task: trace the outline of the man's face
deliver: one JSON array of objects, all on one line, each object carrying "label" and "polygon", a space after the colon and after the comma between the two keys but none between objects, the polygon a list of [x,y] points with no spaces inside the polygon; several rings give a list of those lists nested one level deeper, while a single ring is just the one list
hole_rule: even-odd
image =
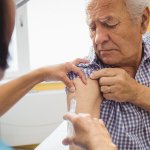
[{"label": "man's face", "polygon": [[139,23],[135,24],[131,18],[123,1],[124,0],[92,0],[87,10],[88,16],[88,22],[90,30],[90,35],[93,42],[93,45],[96,53],[98,57],[103,63],[116,66],[120,66],[137,65],[139,62],[141,58],[142,42],[141,23]]}]

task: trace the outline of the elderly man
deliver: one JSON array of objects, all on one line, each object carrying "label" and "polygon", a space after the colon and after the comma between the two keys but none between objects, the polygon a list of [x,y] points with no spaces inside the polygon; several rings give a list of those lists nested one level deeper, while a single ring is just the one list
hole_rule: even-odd
[{"label": "elderly man", "polygon": [[[77,113],[82,112],[90,113],[94,117],[100,117],[105,123],[111,135],[113,142],[117,145],[119,150],[146,150],[150,149],[150,46],[149,42],[150,36],[141,37],[146,32],[149,22],[149,18],[150,14],[148,6],[148,0],[91,0],[87,6],[87,15],[91,38],[93,42],[93,48],[88,58],[90,60],[90,64],[80,64],[79,66],[85,73],[88,78],[87,80],[88,84],[84,85],[75,73],[69,73],[70,78],[73,79],[76,89],[77,109]],[[74,95],[68,92],[68,105],[70,100]],[[78,148],[72,147],[71,149],[76,149]]]}]

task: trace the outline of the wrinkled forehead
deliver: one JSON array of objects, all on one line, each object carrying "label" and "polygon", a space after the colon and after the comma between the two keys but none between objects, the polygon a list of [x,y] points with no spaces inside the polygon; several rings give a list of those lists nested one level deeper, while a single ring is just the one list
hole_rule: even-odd
[{"label": "wrinkled forehead", "polygon": [[118,16],[123,14],[121,13],[125,14],[123,13],[127,10],[126,9],[125,5],[124,0],[90,0],[87,6],[87,11],[88,19],[97,19],[101,17],[110,16],[117,16],[120,17]]}]

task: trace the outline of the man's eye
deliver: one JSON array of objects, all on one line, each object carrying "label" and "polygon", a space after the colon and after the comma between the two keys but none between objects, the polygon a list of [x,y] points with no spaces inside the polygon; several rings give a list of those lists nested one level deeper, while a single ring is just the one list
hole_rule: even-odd
[{"label": "man's eye", "polygon": [[90,29],[91,31],[95,31],[97,29],[94,27],[90,27]]},{"label": "man's eye", "polygon": [[92,23],[88,25],[90,26],[89,27],[90,31],[95,31],[96,29],[96,25]]},{"label": "man's eye", "polygon": [[92,31],[95,31],[96,30],[96,26],[91,26],[88,28]]},{"label": "man's eye", "polygon": [[115,24],[102,23],[103,26],[107,28],[112,29],[116,28],[119,23]]}]

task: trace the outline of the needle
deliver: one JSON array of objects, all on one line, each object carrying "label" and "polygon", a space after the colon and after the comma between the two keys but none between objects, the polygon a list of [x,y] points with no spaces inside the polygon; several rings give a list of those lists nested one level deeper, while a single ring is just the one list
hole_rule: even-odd
[{"label": "needle", "polygon": [[[76,101],[75,96],[71,99],[70,104],[70,108],[69,113],[75,114],[76,112]],[[69,121],[68,120],[67,133],[69,137],[73,136],[74,132],[74,129],[72,123]]]}]

